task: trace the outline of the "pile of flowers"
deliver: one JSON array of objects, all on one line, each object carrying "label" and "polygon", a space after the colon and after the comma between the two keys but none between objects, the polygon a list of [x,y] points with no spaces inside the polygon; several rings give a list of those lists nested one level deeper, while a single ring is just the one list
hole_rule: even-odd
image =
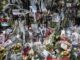
[{"label": "pile of flowers", "polygon": [[[58,33],[60,32],[55,32],[50,40],[53,41],[51,43],[46,45],[46,50],[52,53],[51,50],[54,50],[52,51],[56,53],[54,55],[56,56],[56,60],[58,57],[58,59],[63,60],[75,60],[73,59],[78,60],[80,60],[80,44],[76,45],[78,46],[73,46],[70,39],[63,33],[61,34]],[[51,46],[51,44],[52,44],[52,45]]]},{"label": "pile of flowers", "polygon": [[[58,32],[55,32],[54,35],[52,37],[51,41],[53,42],[51,44],[48,44],[46,45],[46,49],[47,51],[51,52],[51,53],[54,52],[55,57],[56,56],[56,59],[66,60],[65,59],[70,60],[70,56],[71,56],[70,52],[71,52],[72,46],[71,43],[68,41],[68,38],[66,36],[60,35]],[[52,52],[51,52],[52,49]],[[52,44],[52,45],[51,44]],[[54,57],[53,58],[54,58]]]}]

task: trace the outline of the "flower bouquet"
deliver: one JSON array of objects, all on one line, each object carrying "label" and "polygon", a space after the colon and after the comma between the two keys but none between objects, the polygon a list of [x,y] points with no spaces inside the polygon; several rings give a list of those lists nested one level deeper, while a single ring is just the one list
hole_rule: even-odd
[{"label": "flower bouquet", "polygon": [[2,46],[0,46],[0,60],[4,60],[3,59],[5,56],[6,52],[6,48]]},{"label": "flower bouquet", "polygon": [[[33,49],[30,49],[25,56],[24,54],[23,56],[23,60],[31,60],[34,55],[34,53]],[[26,53],[26,52],[25,51],[25,53]]]},{"label": "flower bouquet", "polygon": [[21,52],[22,45],[20,44],[22,43],[18,43],[12,46],[12,51],[15,53]]},{"label": "flower bouquet", "polygon": [[70,56],[71,56],[69,51],[64,50],[60,51],[62,50],[56,50],[56,53],[57,59],[66,60],[70,60]]},{"label": "flower bouquet", "polygon": [[65,42],[59,41],[55,46],[57,47],[55,47],[57,54],[56,53],[57,57],[58,57],[63,60],[67,59],[70,60],[70,58],[71,46],[67,44],[68,42],[63,41]]}]

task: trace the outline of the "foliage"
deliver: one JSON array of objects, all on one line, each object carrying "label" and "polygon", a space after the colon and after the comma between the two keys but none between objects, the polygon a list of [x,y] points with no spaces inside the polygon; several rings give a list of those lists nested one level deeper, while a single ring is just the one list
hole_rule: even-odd
[{"label": "foliage", "polygon": [[52,42],[54,46],[59,39],[60,37],[60,32],[58,32],[56,31],[52,37],[51,42],[52,40]]},{"label": "foliage", "polygon": [[46,50],[50,51],[50,50],[54,48],[53,45],[47,44],[46,46]]},{"label": "foliage", "polygon": [[55,28],[56,28],[57,24],[56,26],[56,22],[52,22],[51,20],[50,24],[51,22],[50,27]]}]

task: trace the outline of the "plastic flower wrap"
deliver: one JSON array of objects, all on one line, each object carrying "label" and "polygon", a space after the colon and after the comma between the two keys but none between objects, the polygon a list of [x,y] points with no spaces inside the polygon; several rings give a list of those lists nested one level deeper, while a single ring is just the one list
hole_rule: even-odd
[{"label": "plastic flower wrap", "polygon": [[12,46],[12,51],[16,53],[21,51],[22,46],[21,43],[18,43]]}]

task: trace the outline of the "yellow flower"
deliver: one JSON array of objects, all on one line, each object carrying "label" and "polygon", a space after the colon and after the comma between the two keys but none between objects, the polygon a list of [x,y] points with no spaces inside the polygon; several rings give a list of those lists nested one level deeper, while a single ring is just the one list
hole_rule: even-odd
[{"label": "yellow flower", "polygon": [[74,50],[77,50],[77,48],[74,48]]},{"label": "yellow flower", "polygon": [[68,51],[64,51],[60,53],[62,54],[60,55],[65,56],[69,54],[69,52]]},{"label": "yellow flower", "polygon": [[61,56],[65,55],[64,54],[64,52],[61,52]]}]

